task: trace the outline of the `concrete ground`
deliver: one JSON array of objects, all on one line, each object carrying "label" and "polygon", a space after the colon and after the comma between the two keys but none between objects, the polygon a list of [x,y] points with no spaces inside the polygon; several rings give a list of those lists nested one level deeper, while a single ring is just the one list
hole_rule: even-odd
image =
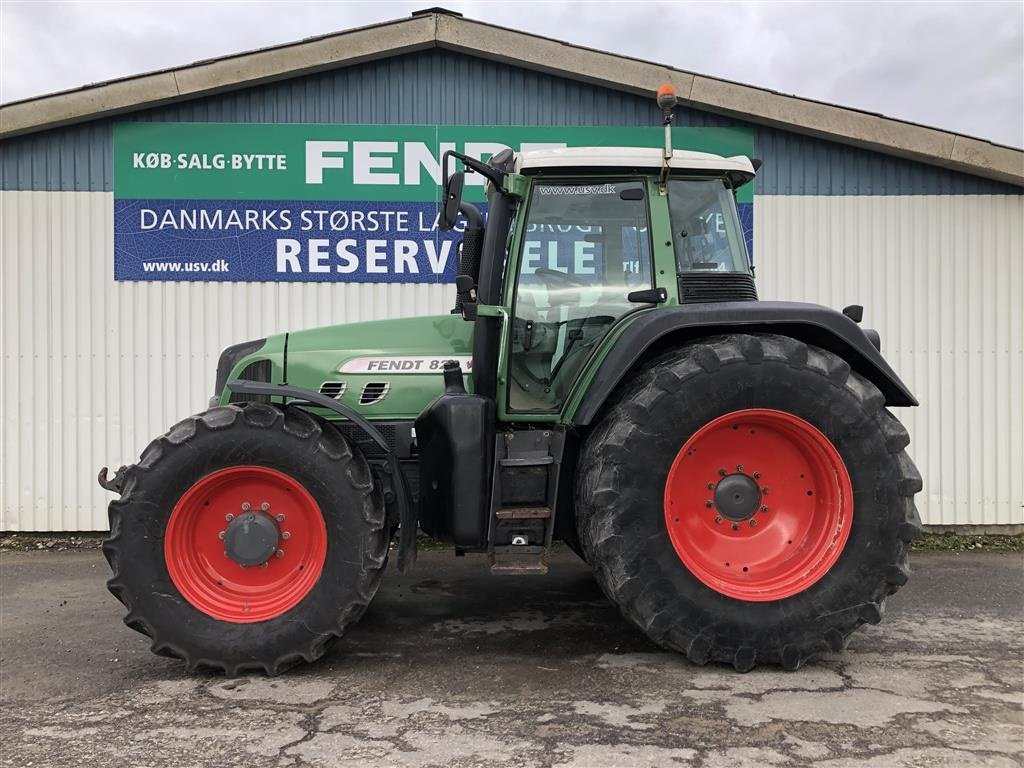
[{"label": "concrete ground", "polygon": [[1019,766],[1024,758],[1024,570],[1021,554],[917,554],[911,583],[890,601],[884,623],[858,631],[848,651],[789,673],[769,668],[742,675],[723,667],[697,667],[650,644],[605,601],[584,565],[568,552],[557,554],[548,578],[490,578],[481,557],[454,558],[450,552],[424,552],[410,577],[391,572],[363,621],[320,662],[274,679],[189,676],[178,662],[150,655],[146,640],[121,624],[121,607],[103,586],[108,570],[98,550],[77,552],[2,552],[1,556],[0,763],[5,766],[337,766],[423,768],[430,766],[546,767],[713,766]]}]

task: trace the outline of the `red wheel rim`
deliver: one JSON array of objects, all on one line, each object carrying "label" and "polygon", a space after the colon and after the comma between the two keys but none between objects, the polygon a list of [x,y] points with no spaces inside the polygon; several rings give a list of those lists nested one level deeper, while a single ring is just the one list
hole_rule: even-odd
[{"label": "red wheel rim", "polygon": [[706,424],[683,445],[671,466],[665,486],[664,504],[667,529],[675,551],[688,570],[705,585],[722,594],[741,600],[763,602],[787,598],[812,586],[828,572],[840,556],[851,530],[853,509],[852,483],[841,457],[827,437],[809,423],[789,413],[765,409],[749,409],[726,414]]},{"label": "red wheel rim", "polygon": [[[292,478],[276,470],[257,466],[239,466],[217,471],[201,479],[188,489],[176,505],[168,521],[164,543],[165,562],[172,581],[184,598],[197,609],[216,619],[239,623],[251,623],[271,619],[288,611],[302,601],[319,578],[326,557],[327,541],[326,527],[319,506],[305,488]],[[256,513],[271,516],[278,531],[278,544],[273,554],[261,565],[243,567],[228,556],[223,537],[228,525],[239,516]]]}]

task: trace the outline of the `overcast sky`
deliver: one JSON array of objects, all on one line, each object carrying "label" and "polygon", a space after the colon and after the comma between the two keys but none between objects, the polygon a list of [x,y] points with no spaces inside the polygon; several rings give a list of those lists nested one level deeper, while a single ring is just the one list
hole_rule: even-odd
[{"label": "overcast sky", "polygon": [[[473,18],[685,69],[898,117],[1020,147],[1024,146],[1024,0],[1001,2],[786,2],[764,3],[646,2],[447,2],[443,5]],[[109,79],[400,17],[440,0],[417,2],[55,2],[0,0],[0,101],[6,102]]]}]

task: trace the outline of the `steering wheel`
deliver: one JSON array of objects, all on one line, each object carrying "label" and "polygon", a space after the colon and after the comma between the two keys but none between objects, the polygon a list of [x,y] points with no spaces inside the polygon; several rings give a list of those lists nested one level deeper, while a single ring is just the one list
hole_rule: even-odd
[{"label": "steering wheel", "polygon": [[562,271],[543,267],[539,267],[535,270],[534,274],[546,282],[558,282],[564,285],[575,287],[586,288],[590,286],[588,282]]}]

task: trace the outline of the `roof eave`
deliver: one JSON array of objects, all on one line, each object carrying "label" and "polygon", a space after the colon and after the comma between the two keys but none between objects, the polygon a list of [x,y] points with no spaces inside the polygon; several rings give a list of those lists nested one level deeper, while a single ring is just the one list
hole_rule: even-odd
[{"label": "roof eave", "polygon": [[458,18],[438,16],[437,42],[440,47],[637,94],[652,95],[663,82],[673,84],[680,102],[694,108],[872,150],[1024,186],[1024,151],[986,141],[869,113],[782,94],[770,90],[678,70],[658,64],[581,47],[509,29]]},{"label": "roof eave", "polygon": [[365,27],[297,42],[117,80],[0,106],[0,139],[158,106],[166,103],[216,94],[430,48],[436,46],[434,16],[417,17]]}]

